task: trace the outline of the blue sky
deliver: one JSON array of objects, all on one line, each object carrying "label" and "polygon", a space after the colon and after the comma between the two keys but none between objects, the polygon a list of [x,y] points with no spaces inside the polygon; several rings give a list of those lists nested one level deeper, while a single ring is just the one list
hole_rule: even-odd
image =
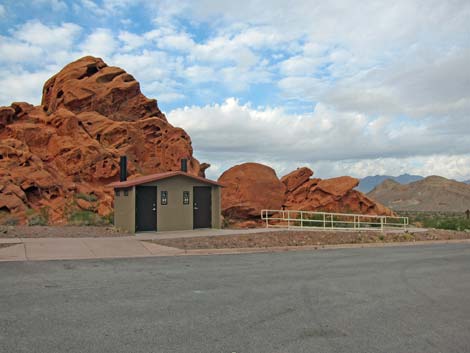
[{"label": "blue sky", "polygon": [[214,0],[184,1],[52,0],[8,1],[0,3],[0,104],[7,105],[16,100],[39,104],[43,82],[67,63],[85,55],[101,56],[109,65],[122,67],[137,78],[145,95],[156,99],[172,124],[185,128],[192,138],[196,158],[212,164],[208,175],[214,178],[233,164],[249,161],[268,163],[281,175],[303,165],[310,166],[320,178],[341,175],[398,174],[406,172],[425,175],[437,174],[461,180],[470,179],[470,37],[470,2],[461,0],[452,2],[407,0],[390,2],[337,0],[333,1],[253,1],[222,2]]}]

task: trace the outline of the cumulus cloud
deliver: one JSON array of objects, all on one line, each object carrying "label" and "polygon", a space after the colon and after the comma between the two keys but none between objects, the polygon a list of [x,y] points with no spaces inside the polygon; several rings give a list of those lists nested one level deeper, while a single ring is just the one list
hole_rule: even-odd
[{"label": "cumulus cloud", "polygon": [[[249,104],[241,104],[236,98],[229,98],[225,102],[201,107],[195,106],[172,110],[168,115],[169,121],[186,129],[192,138],[196,151],[209,160],[227,167],[231,164],[249,161],[265,162],[274,166],[278,165],[278,171],[282,173],[301,165],[309,165],[318,170],[325,176],[331,176],[333,172],[350,173],[362,177],[366,171],[374,174],[373,170],[395,173],[404,160],[411,161],[406,164],[408,169],[427,173],[434,171],[450,177],[459,177],[470,174],[468,168],[461,169],[469,158],[470,148],[468,144],[463,144],[457,149],[453,148],[456,140],[448,140],[449,129],[429,129],[426,124],[417,124],[413,121],[405,120],[399,123],[386,117],[370,118],[363,114],[339,112],[328,106],[319,103],[310,114],[289,114],[284,109],[267,107],[254,108]],[[433,161],[445,162],[449,160],[459,161],[452,170],[444,164],[431,167]],[[451,150],[458,155],[439,157],[443,150]],[[420,158],[428,163],[419,165]],[[468,139],[465,133],[459,136]]]},{"label": "cumulus cloud", "polygon": [[118,45],[115,38],[113,34],[109,29],[103,28],[97,28],[87,37],[81,45],[80,48],[84,55],[91,55],[104,58],[109,58],[115,51]]},{"label": "cumulus cloud", "polygon": [[55,25],[47,25],[37,20],[31,20],[17,26],[10,31],[10,36],[0,36],[0,104],[8,105],[13,101],[27,101],[36,104],[40,102],[43,83],[65,64],[77,58],[79,54],[74,51],[74,45],[82,30],[81,26],[71,23],[62,23]]},{"label": "cumulus cloud", "polygon": [[121,31],[118,36],[119,40],[123,42],[125,46],[121,47],[121,51],[127,52],[135,50],[145,45],[146,41],[143,37],[133,33],[126,31]]},{"label": "cumulus cloud", "polygon": [[11,73],[11,72],[0,70],[0,96],[2,99],[0,105],[9,105],[15,101],[24,101],[35,104],[40,104],[43,83],[55,72],[46,70],[35,72],[27,72],[29,71]]},{"label": "cumulus cloud", "polygon": [[67,48],[71,47],[75,39],[81,33],[81,27],[72,23],[64,23],[58,26],[47,26],[37,20],[33,20],[25,23],[16,29],[13,33],[13,37],[18,40],[30,44],[28,45],[39,47],[49,51],[52,47]]}]

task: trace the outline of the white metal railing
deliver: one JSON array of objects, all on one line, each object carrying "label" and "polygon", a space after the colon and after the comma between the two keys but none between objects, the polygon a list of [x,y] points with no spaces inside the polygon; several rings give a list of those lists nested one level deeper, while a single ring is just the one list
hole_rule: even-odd
[{"label": "white metal railing", "polygon": [[383,231],[386,229],[402,229],[406,230],[409,224],[409,217],[401,217],[357,214],[335,213],[291,210],[268,210],[266,209],[261,211],[261,218],[265,223],[266,227],[308,228],[312,228],[328,230],[377,230]]}]

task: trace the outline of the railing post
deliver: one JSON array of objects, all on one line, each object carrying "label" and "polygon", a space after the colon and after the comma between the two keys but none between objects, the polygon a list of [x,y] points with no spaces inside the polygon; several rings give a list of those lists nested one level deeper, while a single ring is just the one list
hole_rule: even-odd
[{"label": "railing post", "polygon": [[380,218],[381,222],[381,230],[383,233],[384,229],[384,218],[382,217]]},{"label": "railing post", "polygon": [[327,214],[323,213],[323,228],[326,229],[326,215]]},{"label": "railing post", "polygon": [[329,215],[331,216],[331,227],[333,230],[334,226],[334,215],[333,214]]},{"label": "railing post", "polygon": [[303,228],[303,211],[300,211],[301,221],[301,228]]},{"label": "railing post", "polygon": [[289,230],[290,228],[290,212],[288,209],[287,213],[288,227]]}]

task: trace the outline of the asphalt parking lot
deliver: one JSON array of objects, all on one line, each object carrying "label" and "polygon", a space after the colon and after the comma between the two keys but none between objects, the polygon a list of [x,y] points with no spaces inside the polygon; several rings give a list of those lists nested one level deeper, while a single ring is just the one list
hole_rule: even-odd
[{"label": "asphalt parking lot", "polygon": [[362,352],[470,352],[470,243],[379,248],[336,249],[316,251],[254,254],[67,261],[0,262],[0,352],[134,352]]}]

